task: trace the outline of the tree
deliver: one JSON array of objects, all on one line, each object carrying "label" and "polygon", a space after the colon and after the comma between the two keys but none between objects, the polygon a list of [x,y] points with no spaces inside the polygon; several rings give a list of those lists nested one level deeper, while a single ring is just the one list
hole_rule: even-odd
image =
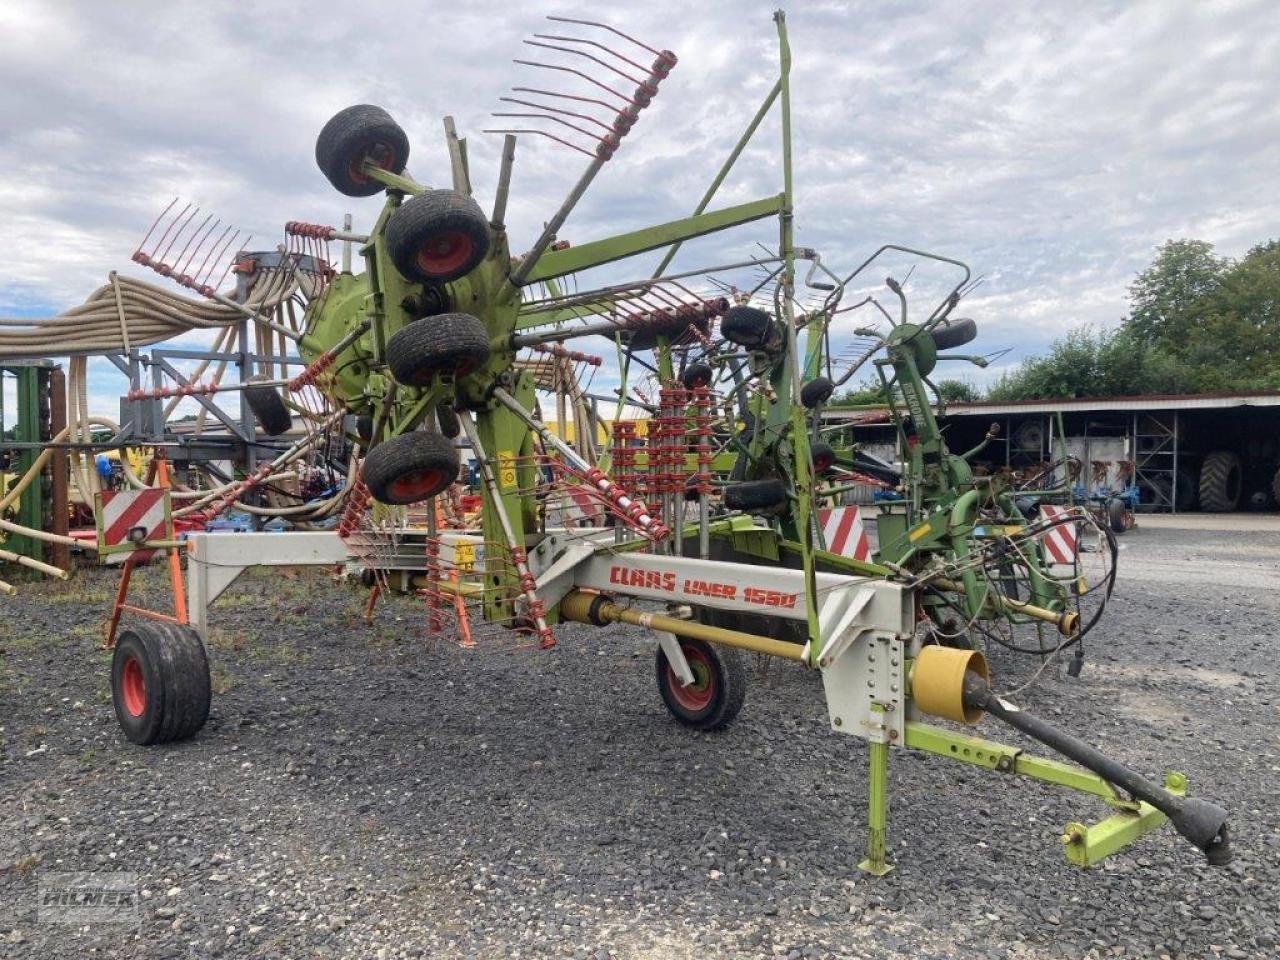
[{"label": "tree", "polygon": [[1228,267],[1228,261],[1214,256],[1212,244],[1194,240],[1169,240],[1161,246],[1154,261],[1129,287],[1131,311],[1126,324],[1139,341],[1146,343],[1161,343],[1176,350],[1189,345],[1204,308],[1204,299],[1217,289]]},{"label": "tree", "polygon": [[972,384],[956,379],[945,379],[937,382],[936,386],[939,394],[944,403],[961,403],[978,401],[981,397],[980,392]]}]

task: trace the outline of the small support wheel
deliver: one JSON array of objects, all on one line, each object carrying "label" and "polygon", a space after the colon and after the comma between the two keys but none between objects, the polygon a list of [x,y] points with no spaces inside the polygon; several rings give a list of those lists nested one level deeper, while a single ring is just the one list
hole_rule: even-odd
[{"label": "small support wheel", "polygon": [[807,409],[818,407],[828,402],[836,389],[833,381],[824,376],[820,376],[802,385],[800,397],[802,405]]},{"label": "small support wheel", "polygon": [[824,442],[817,442],[812,444],[810,449],[812,465],[815,475],[822,476],[828,473],[835,464],[836,456],[834,449],[828,444]]},{"label": "small support wheel", "polygon": [[458,453],[452,442],[440,434],[416,431],[402,434],[380,443],[369,451],[363,463],[362,476],[373,497],[384,504],[404,505],[426,500],[444,491],[454,482],[458,475],[460,461]]},{"label": "small support wheel", "polygon": [[386,226],[385,237],[389,256],[399,272],[409,280],[428,283],[445,283],[469,273],[487,256],[491,244],[487,217],[473,198],[454,190],[439,189],[412,196],[391,214]]},{"label": "small support wheel", "polygon": [[742,347],[759,350],[772,350],[781,346],[781,328],[774,321],[770,314],[762,310],[747,306],[739,305],[730,308],[721,321],[721,334],[727,340]]},{"label": "small support wheel", "polygon": [[730,483],[724,490],[724,504],[728,509],[747,512],[762,511],[774,511],[782,509],[787,501],[787,490],[782,480],[777,478]]},{"label": "small support wheel", "polygon": [[361,104],[343,109],[328,121],[317,138],[315,154],[318,166],[336,190],[347,196],[358,197],[371,196],[383,190],[383,185],[364,172],[364,161],[369,158],[377,166],[399,175],[405,168],[409,154],[408,138],[402,129],[381,106]]},{"label": "small support wheel", "polygon": [[1108,525],[1113,533],[1119,534],[1125,532],[1129,526],[1126,506],[1123,500],[1117,497],[1108,499],[1106,505]]},{"label": "small support wheel", "polygon": [[713,369],[707,364],[698,362],[690,365],[683,371],[680,378],[683,386],[689,390],[710,386],[713,379]]},{"label": "small support wheel", "polygon": [[393,376],[400,383],[413,386],[427,386],[439,373],[463,377],[485,366],[489,361],[491,350],[489,335],[482,321],[472,315],[463,313],[447,313],[415,320],[403,327],[390,337],[386,346],[386,360]]},{"label": "small support wheel", "polygon": [[190,626],[158,622],[142,622],[123,631],[114,651],[111,669],[111,689],[116,716],[127,738],[134,743],[144,745],[166,743],[188,738],[201,729],[208,717],[211,698],[211,685],[208,661],[198,633]]},{"label": "small support wheel", "polygon": [[274,387],[258,382],[270,379],[264,376],[255,376],[246,381],[244,392],[246,401],[263,432],[269,436],[278,436],[287,432],[292,426],[292,416],[281,394]]},{"label": "small support wheel", "polygon": [[747,674],[741,651],[695,639],[679,638],[678,642],[694,675],[694,682],[683,687],[661,647],[657,651],[655,664],[657,684],[664,703],[675,720],[685,726],[699,730],[718,730],[731,724],[741,709],[746,694]]}]

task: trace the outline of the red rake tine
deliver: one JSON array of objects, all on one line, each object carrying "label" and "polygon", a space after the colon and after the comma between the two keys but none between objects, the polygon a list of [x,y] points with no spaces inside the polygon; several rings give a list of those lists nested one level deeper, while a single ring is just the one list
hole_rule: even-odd
[{"label": "red rake tine", "polygon": [[481,132],[495,134],[526,134],[539,135],[545,137],[590,157],[595,156],[592,152],[562,138],[543,130],[532,128],[486,128]]},{"label": "red rake tine", "polygon": [[[234,257],[227,265],[217,284],[214,287],[215,290],[221,287],[235,263]],[[246,240],[244,246],[247,247],[253,238],[251,234]]]},{"label": "red rake tine", "polygon": [[[498,97],[501,102],[511,103],[566,116],[574,117],[594,123],[601,127],[607,132],[613,132],[611,126],[590,115],[548,105],[511,97]],[[493,114],[497,116],[520,116],[517,114]]]},{"label": "red rake tine", "polygon": [[184,234],[191,223],[200,212],[200,208],[196,206],[183,222],[182,222],[177,231],[164,249],[159,254],[157,258],[161,263],[167,263],[170,252]]},{"label": "red rake tine", "polygon": [[179,198],[175,197],[161,212],[152,222],[150,227],[136,248],[135,253],[141,253],[146,244],[161,221],[177,203]]},{"label": "red rake tine", "polygon": [[514,63],[545,69],[558,71],[573,74],[617,97],[627,105],[639,108],[640,106],[634,99],[619,92],[582,71],[566,66],[519,59],[514,59]]},{"label": "red rake tine", "polygon": [[657,56],[663,56],[664,52],[651,47],[639,40],[605,23],[561,16],[549,15],[545,18],[555,22],[561,22],[593,27],[605,30],[634,44]]},{"label": "red rake tine", "polygon": [[213,217],[210,213],[191,235],[175,259],[175,271],[182,275],[187,272],[183,264],[187,256],[188,250],[192,248],[192,244],[196,243],[190,258],[192,261],[211,232],[217,228],[220,221],[216,221],[212,229],[207,232],[205,230],[206,226]]},{"label": "red rake tine", "polygon": [[604,138],[596,135],[570,122],[557,117],[543,114],[534,113],[495,112],[491,116],[502,118],[531,119],[543,119],[557,123],[574,130],[598,142],[603,142]]},{"label": "red rake tine", "polygon": [[[157,258],[158,253],[162,245],[164,245],[170,233],[192,206],[189,202],[169,223],[160,237],[148,258],[153,260]],[[172,208],[173,204],[170,205],[165,212]]]},{"label": "red rake tine", "polygon": [[648,74],[649,68],[633,61],[609,47],[596,41],[580,38],[555,35],[533,34],[536,38],[544,40],[553,40],[561,42],[576,43],[589,45],[608,53],[629,65]]},{"label": "red rake tine", "polygon": [[[211,252],[206,258],[208,262],[208,273],[199,281],[201,286],[208,285],[217,264],[225,254],[225,249],[232,245],[240,234],[240,230],[236,229],[229,239],[223,240],[232,229],[230,225],[218,242],[219,246],[215,246]],[[203,262],[200,271],[204,272],[205,266]]]},{"label": "red rake tine", "polygon": [[588,59],[621,77],[641,87],[645,81],[637,79],[626,72],[602,59],[582,50],[545,43],[534,40],[525,40],[524,43],[541,48],[555,50]]},{"label": "red rake tine", "polygon": [[528,93],[598,105],[608,111],[611,115],[616,112],[614,107],[607,102],[594,98],[551,91],[535,88],[519,86],[512,88],[512,92]]}]

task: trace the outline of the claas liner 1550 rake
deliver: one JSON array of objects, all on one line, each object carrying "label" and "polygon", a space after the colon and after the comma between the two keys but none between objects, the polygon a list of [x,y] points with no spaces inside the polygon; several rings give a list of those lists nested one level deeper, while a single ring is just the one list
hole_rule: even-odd
[{"label": "claas liner 1550 rake", "polygon": [[[598,23],[554,18],[556,32],[534,37],[524,69],[563,80],[565,87],[516,86],[499,113],[502,149],[496,198],[487,214],[472,196],[467,144],[445,120],[451,187],[430,189],[408,175],[408,137],[382,108],[362,104],[339,112],[318,135],[316,162],[335,188],[349,197],[385,194],[385,204],[368,232],[293,221],[285,231],[316,254],[333,240],[357,245],[365,269],[334,271],[321,256],[307,260],[323,288],[309,303],[299,348],[310,380],[347,414],[365,454],[338,531],[359,559],[375,549],[365,512],[425,504],[426,587],[431,627],[442,628],[465,605],[547,649],[559,622],[639,624],[655,634],[657,683],[669,713],[686,726],[706,730],[730,724],[744,702],[745,652],[783,658],[821,672],[832,729],[869,742],[869,832],[863,870],[884,874],[889,748],[913,749],[1095,795],[1113,810],[1096,824],[1070,824],[1062,836],[1069,861],[1087,867],[1168,821],[1215,864],[1229,859],[1225,810],[1186,795],[1186,777],[1171,772],[1157,785],[995,694],[983,650],[990,640],[1020,649],[1018,631],[1035,630],[1041,654],[1076,647],[1099,614],[1114,575],[1114,543],[1076,507],[1040,513],[999,478],[976,476],[966,455],[950,453],[936,422],[928,377],[943,354],[975,337],[974,321],[951,318],[970,278],[963,263],[886,246],[842,279],[793,239],[790,56],[784,16],[777,13],[779,76],[690,217],[572,246],[557,238],[565,220],[677,65],[677,57]],[[825,442],[817,412],[855,368],[873,359],[887,386],[908,453],[901,470],[855,452],[840,456]],[[505,222],[517,134],[588,158],[585,170],[528,251],[512,256]],[[902,306],[896,318],[872,298],[841,306],[854,281],[890,250],[958,270],[963,278],[924,320],[910,321],[903,281],[886,281]],[[877,555],[855,557],[824,540],[821,507],[848,482],[872,478],[901,489],[904,503],[879,517]],[[717,190],[763,121],[776,107],[781,119],[780,192],[749,202],[712,209]],[[597,449],[596,407],[571,377],[542,377],[546,365],[599,364],[564,343],[590,337],[611,340],[621,379],[609,442]],[[776,249],[702,270],[668,270],[682,242],[770,218],[777,222]],[[482,499],[479,530],[446,522],[463,440],[475,456]],[[890,327],[858,330],[866,348],[851,366],[832,357],[831,327],[843,313],[868,304],[880,309]],[[664,251],[656,270],[637,281],[584,290],[564,278],[648,251]],[[1074,761],[1066,764],[958,731],[989,714]],[[538,411],[537,390],[549,386],[576,405],[577,437],[548,430]],[[1045,537],[1064,524],[1101,545],[1065,566],[1045,551]],[[797,263],[808,262],[804,284],[819,300],[806,308],[797,301]],[[624,403],[644,408],[643,434],[621,413]],[[259,416],[285,403],[257,390]],[[1081,557],[1111,562],[1101,573],[1083,569]],[[752,274],[743,287],[722,278]],[[574,509],[551,509],[558,496]]]}]

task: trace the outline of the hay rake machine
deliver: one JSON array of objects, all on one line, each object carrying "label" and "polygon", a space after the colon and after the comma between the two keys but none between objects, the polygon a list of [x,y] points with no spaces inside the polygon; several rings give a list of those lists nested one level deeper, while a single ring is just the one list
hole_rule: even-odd
[{"label": "hay rake machine", "polygon": [[[887,246],[843,278],[793,241],[790,52],[782,13],[776,14],[779,76],[689,217],[573,246],[559,238],[572,211],[677,65],[677,58],[601,23],[553,17],[562,31],[529,40],[538,58],[516,62],[574,85],[565,89],[517,86],[497,116],[520,125],[492,130],[504,137],[495,202],[486,213],[472,196],[467,143],[444,121],[451,186],[426,187],[408,174],[409,138],[384,110],[367,104],[342,110],[320,131],[317,165],[337,190],[348,196],[386,195],[368,233],[295,221],[287,233],[314,242],[344,241],[359,247],[364,269],[325,270],[322,289],[309,302],[298,347],[324,394],[351,419],[365,453],[338,534],[368,564],[407,542],[385,522],[386,511],[422,510],[423,591],[429,628],[450,632],[471,608],[531,646],[552,648],[561,622],[602,625],[621,621],[651,630],[661,699],[677,722],[702,731],[731,723],[745,701],[747,653],[778,657],[821,672],[832,729],[869,742],[869,832],[863,869],[876,875],[890,870],[885,851],[891,746],[922,751],[1093,795],[1113,809],[1094,825],[1072,824],[1063,832],[1070,861],[1087,867],[1168,821],[1215,864],[1229,859],[1225,810],[1185,794],[1185,777],[1167,774],[1163,786],[1127,769],[1084,743],[1014,707],[993,690],[983,648],[989,641],[1024,647],[1018,636],[1033,630],[1041,642],[1024,648],[1049,657],[1082,641],[1114,578],[1114,548],[1082,510],[1033,517],[1014,491],[968,468],[974,452],[949,452],[936,418],[928,377],[945,354],[977,335],[973,321],[953,319],[969,271],[958,261]],[[873,360],[891,396],[908,453],[902,470],[856,453],[840,458],[823,439],[818,414],[840,381]],[[505,222],[517,137],[543,138],[589,158],[562,205],[526,251],[513,256]],[[886,281],[901,303],[896,319],[872,297],[843,307],[842,300],[888,250],[946,264],[962,279],[925,319],[910,320],[903,282]],[[905,503],[877,519],[879,550],[872,558],[829,549],[820,513],[847,479],[871,476],[905,490]],[[159,658],[165,643],[193,650],[192,641],[137,630],[116,665],[137,658],[148,683],[166,695],[142,709],[175,712],[135,735],[152,742],[191,733],[201,710],[184,705],[183,667],[198,673],[196,654]],[[712,202],[742,152],[775,107],[781,120],[780,190],[773,196],[713,209]],[[670,270],[676,252],[686,241],[764,220],[776,224],[776,247],[762,254],[696,269]],[[844,372],[835,370],[832,325],[855,306],[874,304],[890,323],[887,331],[860,327],[865,350]],[[1047,557],[1043,539],[1060,526],[1094,534],[1101,543],[1093,570]],[[616,353],[620,388],[613,394],[590,394],[574,367],[596,367],[599,359],[565,345],[594,338]],[[1073,764],[974,736],[960,729],[989,714],[1066,756]],[[576,275],[606,264],[661,250],[660,263],[642,279],[581,289]],[[469,447],[479,473],[481,508],[478,530],[457,519],[450,492]],[[572,441],[539,415],[539,386],[575,413]],[[797,304],[798,264],[808,263],[805,285],[822,300],[810,310]],[[282,400],[259,396],[254,409],[265,416]],[[629,404],[647,412],[637,423],[622,415]],[[617,404],[611,419],[599,414],[599,401]]]}]

